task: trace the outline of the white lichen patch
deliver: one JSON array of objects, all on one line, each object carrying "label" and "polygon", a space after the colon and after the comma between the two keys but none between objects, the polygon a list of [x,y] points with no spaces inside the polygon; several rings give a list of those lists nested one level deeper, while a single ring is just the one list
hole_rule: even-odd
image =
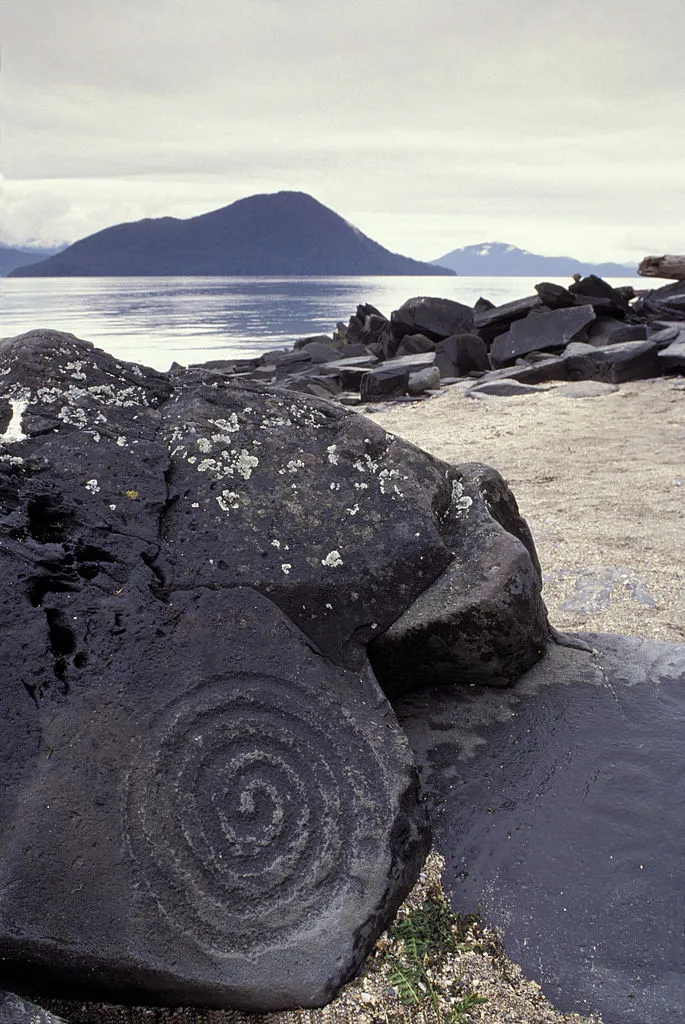
[{"label": "white lichen patch", "polygon": [[17,443],[27,439],[29,437],[23,431],[23,415],[29,403],[30,394],[26,393],[24,395],[8,398],[12,409],[12,416],[3,435],[0,435],[0,439],[3,444]]},{"label": "white lichen patch", "polygon": [[83,428],[87,427],[87,417],[85,412],[81,407],[66,406],[62,406],[58,414],[58,418],[65,424]]},{"label": "white lichen patch", "polygon": [[200,437],[196,439],[196,447],[204,454],[208,454],[212,449],[212,444],[210,440],[204,437]]},{"label": "white lichen patch", "polygon": [[[220,434],[215,436],[229,435],[240,430],[240,426],[237,415],[234,411],[229,415],[228,419],[223,418],[211,419],[207,422],[216,427]],[[247,409],[244,412],[252,411]]]},{"label": "white lichen patch", "polygon": [[281,564],[281,568],[282,572],[286,575],[289,575],[290,571],[292,568],[292,564],[290,563],[283,563]]},{"label": "white lichen patch", "polygon": [[65,364],[64,371],[74,371],[70,373],[71,378],[75,380],[87,380],[86,374],[81,371],[84,363],[81,359]]},{"label": "white lichen patch", "polygon": [[243,449],[237,459],[234,465],[235,471],[239,473],[245,480],[249,479],[254,469],[259,465],[259,461],[257,457],[249,454],[247,450]]},{"label": "white lichen patch", "polygon": [[286,471],[292,474],[297,473],[298,469],[304,468],[305,464],[302,460],[298,459],[288,461],[286,465],[284,472]]},{"label": "white lichen patch", "polygon": [[333,444],[327,447],[328,458],[328,462],[333,465],[338,465],[340,458],[337,452],[337,444]]},{"label": "white lichen patch", "polygon": [[378,462],[371,459],[368,453],[364,453],[363,456],[353,462],[353,466],[358,472],[363,473],[368,472],[375,473],[378,469]]},{"label": "white lichen patch", "polygon": [[391,494],[393,498],[396,496],[403,497],[402,493],[394,481],[399,479],[400,475],[399,471],[395,469],[384,469],[378,473],[380,490],[383,495]]},{"label": "white lichen patch", "polygon": [[236,509],[240,507],[239,496],[236,492],[225,489],[221,493],[221,495],[217,496],[216,500],[222,510],[228,515],[232,509]]},{"label": "white lichen patch", "polygon": [[358,503],[355,503],[355,505],[346,509],[346,512],[351,516],[356,515],[359,511],[360,507]]},{"label": "white lichen patch", "polygon": [[337,491],[340,490],[340,483],[334,481],[329,484],[329,489],[333,491]]},{"label": "white lichen patch", "polygon": [[4,454],[0,456],[0,462],[11,466],[15,466],[22,465],[24,461],[22,457],[16,456],[12,456]]},{"label": "white lichen patch", "polygon": [[452,480],[452,487],[449,510],[457,515],[460,515],[471,507],[473,503],[473,499],[469,496],[464,494],[463,484],[457,480]]},{"label": "white lichen patch", "polygon": [[321,560],[321,564],[330,568],[338,567],[343,565],[343,561],[339,552],[340,551],[334,549],[327,554],[325,558]]},{"label": "white lichen patch", "polygon": [[117,437],[116,444],[119,447],[125,447],[127,443],[127,438],[122,435]]},{"label": "white lichen patch", "polygon": [[100,491],[100,487],[98,483],[97,479],[94,478],[87,481],[84,486],[90,493],[95,494]]},{"label": "white lichen patch", "polygon": [[281,545],[280,541],[274,538],[271,542],[271,546],[275,547],[276,549],[280,549]]}]

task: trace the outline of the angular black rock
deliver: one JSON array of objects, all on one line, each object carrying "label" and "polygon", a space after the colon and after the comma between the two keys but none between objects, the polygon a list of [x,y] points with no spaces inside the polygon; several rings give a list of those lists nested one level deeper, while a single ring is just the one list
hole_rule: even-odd
[{"label": "angular black rock", "polygon": [[665,347],[660,350],[658,354],[659,363],[663,367],[665,372],[678,371],[682,373],[685,369],[685,338],[682,340],[675,340],[671,342]]},{"label": "angular black rock", "polygon": [[432,803],[436,847],[447,857],[446,885],[459,912],[481,909],[485,922],[501,927],[506,952],[540,983],[555,1006],[566,1012],[599,1013],[608,1024],[680,1024],[685,1000],[683,893],[685,889],[685,821],[683,732],[685,728],[685,645],[582,633],[571,642],[585,642],[587,650],[551,645],[545,658],[508,691],[441,687],[407,697],[395,708],[421,766],[422,782]]},{"label": "angular black rock", "polygon": [[495,470],[478,464],[461,465],[454,481],[449,519],[464,528],[455,531],[452,548],[454,559],[441,575],[384,634],[369,645],[369,657],[378,677],[388,681],[386,691],[394,695],[441,681],[484,682],[492,686],[508,685],[541,658],[548,635],[546,610],[540,598],[541,573],[531,535],[506,484]]},{"label": "angular black rock", "polygon": [[435,363],[443,377],[451,377],[466,376],[473,370],[490,370],[490,363],[485,344],[481,337],[476,334],[467,333],[453,335],[438,343],[436,348]]},{"label": "angular black rock", "polygon": [[661,319],[679,321],[685,320],[685,282],[680,281],[650,291],[645,295],[638,299],[633,308],[638,313],[649,320],[654,319]]},{"label": "angular black rock", "polygon": [[658,357],[659,351],[658,343],[651,341],[628,341],[621,343],[613,343],[603,348],[589,347],[581,353],[570,353],[566,358],[569,380],[597,380],[618,383],[660,375],[663,369]]},{"label": "angular black rock", "polygon": [[[413,881],[426,850],[427,832],[410,757],[368,666],[366,645],[398,619],[453,564],[468,586],[473,575],[462,559],[488,526],[482,509],[470,543],[460,471],[395,438],[354,412],[258,384],[227,383],[220,371],[197,369],[166,374],[118,361],[70,335],[39,330],[0,343],[0,595],[5,669],[0,744],[5,786],[0,793],[3,860],[0,869],[0,975],[5,984],[43,985],[44,989],[260,1009],[325,1002],[357,967]],[[478,650],[500,649],[499,619]],[[493,591],[485,579],[481,594],[487,606]],[[523,660],[530,654],[530,636],[524,635]]]},{"label": "angular black rock", "polygon": [[402,356],[415,353],[435,352],[436,348],[436,343],[424,335],[420,334],[410,334],[404,336],[398,346],[395,355]]},{"label": "angular black rock", "polygon": [[561,349],[571,341],[584,338],[586,328],[595,318],[594,310],[590,305],[533,314],[514,322],[505,334],[500,334],[493,342],[490,349],[490,356],[493,366],[501,367],[514,362],[517,357],[523,356],[532,351]]},{"label": "angular black rock", "polygon": [[476,331],[486,341],[490,341],[507,330],[514,321],[527,317],[530,312],[540,308],[541,302],[539,295],[534,295],[497,306],[490,306],[481,305],[474,310],[474,322]]},{"label": "angular black rock", "polygon": [[534,287],[542,303],[550,309],[567,308],[575,305],[576,301],[575,297],[567,288],[550,282],[541,282]]},{"label": "angular black rock", "polygon": [[384,366],[370,370],[363,376],[360,382],[360,395],[363,401],[369,401],[396,397],[406,394],[408,378],[410,373],[409,369],[402,366],[394,366],[386,363]]},{"label": "angular black rock", "polygon": [[473,308],[452,300],[430,297],[416,297],[408,300],[397,310],[391,313],[391,323],[393,335],[399,340],[408,334],[422,333],[436,342],[456,333],[470,332],[473,328]]}]

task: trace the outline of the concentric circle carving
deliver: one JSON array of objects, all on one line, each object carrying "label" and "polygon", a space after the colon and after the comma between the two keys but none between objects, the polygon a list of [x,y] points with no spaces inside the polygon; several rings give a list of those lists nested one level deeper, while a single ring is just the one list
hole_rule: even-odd
[{"label": "concentric circle carving", "polygon": [[392,810],[381,763],[384,752],[373,748],[368,731],[322,686],[318,692],[292,678],[253,676],[246,673],[205,682],[171,703],[152,721],[149,734],[129,775],[126,814],[127,843],[143,883],[168,922],[205,949],[221,956],[277,944],[344,903],[352,888],[361,886],[358,859],[372,856],[392,825]]}]

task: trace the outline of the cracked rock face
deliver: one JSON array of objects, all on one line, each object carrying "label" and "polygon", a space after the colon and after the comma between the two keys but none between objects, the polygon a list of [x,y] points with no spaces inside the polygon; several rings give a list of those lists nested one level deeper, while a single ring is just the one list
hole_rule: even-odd
[{"label": "cracked rock face", "polygon": [[[385,697],[413,685],[397,663],[411,649],[416,686],[440,679],[507,682],[538,659],[547,631],[535,550],[512,497],[494,470],[443,464],[349,411],[254,384],[239,387],[208,368],[167,375],[117,360],[68,334],[38,331],[0,342],[0,554],[5,674],[0,731],[4,779],[0,805],[3,858],[0,867],[0,980],[29,992],[37,976],[47,993],[263,1009],[324,1004],[357,969],[413,883],[428,848],[429,832],[410,753]],[[374,661],[374,678],[365,648],[377,636],[385,641]]]}]

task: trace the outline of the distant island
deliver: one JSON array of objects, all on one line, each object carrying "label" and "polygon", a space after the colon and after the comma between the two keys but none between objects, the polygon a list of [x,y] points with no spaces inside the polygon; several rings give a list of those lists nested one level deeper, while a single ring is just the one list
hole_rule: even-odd
[{"label": "distant island", "polygon": [[551,257],[539,255],[506,243],[498,242],[485,242],[456,249],[431,262],[434,266],[449,269],[461,276],[526,276],[571,277],[576,273],[583,275],[594,274],[601,277],[632,277],[637,275],[637,264],[598,263],[585,263],[569,257]]},{"label": "distant island", "polygon": [[64,247],[46,248],[32,248],[22,249],[0,245],[0,276],[7,276],[13,269],[45,260],[60,251]]},{"label": "distant island", "polygon": [[165,217],[115,225],[80,240],[48,259],[14,268],[9,277],[104,276],[399,276],[453,275],[453,270],[392,253],[312,197],[302,192],[285,191],[245,198],[218,210],[188,219]]}]

